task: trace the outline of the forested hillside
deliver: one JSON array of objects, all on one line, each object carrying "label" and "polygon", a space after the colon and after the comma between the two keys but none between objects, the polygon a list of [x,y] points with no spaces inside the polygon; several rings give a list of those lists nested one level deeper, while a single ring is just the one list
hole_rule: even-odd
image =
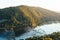
[{"label": "forested hillside", "polygon": [[17,34],[21,34],[25,32],[30,28],[35,28],[35,27],[43,24],[47,24],[51,22],[51,23],[54,22],[59,22],[60,21],[59,17],[60,19],[60,14],[58,13],[53,12],[39,7],[33,7],[21,5],[21,6],[12,7],[1,9],[0,10],[0,28],[9,28],[13,27],[16,34],[17,36]]}]

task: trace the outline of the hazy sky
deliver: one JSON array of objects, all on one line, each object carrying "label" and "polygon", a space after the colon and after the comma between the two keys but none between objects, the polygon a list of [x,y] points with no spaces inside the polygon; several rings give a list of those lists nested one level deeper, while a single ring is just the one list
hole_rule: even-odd
[{"label": "hazy sky", "polygon": [[0,8],[2,8],[11,6],[24,5],[37,6],[41,7],[52,10],[56,11],[60,11],[60,0],[0,0]]}]

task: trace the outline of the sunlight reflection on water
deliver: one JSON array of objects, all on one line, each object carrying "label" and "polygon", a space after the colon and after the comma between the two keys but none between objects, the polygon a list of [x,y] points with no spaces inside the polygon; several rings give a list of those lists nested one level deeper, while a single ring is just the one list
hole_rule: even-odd
[{"label": "sunlight reflection on water", "polygon": [[[25,33],[22,35],[18,37],[16,37],[16,40],[18,40],[24,38],[24,39],[30,37],[30,36],[34,36],[37,35],[35,36],[40,35],[40,36],[43,35],[48,34],[59,31],[60,33],[60,23],[51,23],[53,24],[48,24],[40,26],[38,26],[34,29],[26,33]],[[0,40],[4,40],[6,39],[0,38]]]},{"label": "sunlight reflection on water", "polygon": [[[45,34],[50,34],[54,32],[58,32],[59,31],[60,32],[60,23],[52,23],[52,24],[46,24],[46,25],[38,26],[34,29],[35,31],[32,30],[32,31],[28,32],[19,37],[17,37],[18,40],[19,38],[26,38],[31,36],[34,36],[34,35],[42,35],[42,34],[45,35]],[[43,33],[41,34],[41,33]],[[40,33],[40,34],[39,34]]]}]

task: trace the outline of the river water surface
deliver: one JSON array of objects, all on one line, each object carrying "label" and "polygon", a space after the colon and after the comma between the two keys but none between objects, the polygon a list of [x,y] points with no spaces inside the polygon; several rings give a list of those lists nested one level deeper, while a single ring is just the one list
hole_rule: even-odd
[{"label": "river water surface", "polygon": [[[34,36],[39,36],[47,34],[50,34],[54,32],[60,32],[60,23],[51,23],[53,24],[48,24],[40,26],[38,26],[34,29],[30,30],[29,32],[25,33],[22,35],[18,37],[16,37],[16,40],[23,39]],[[7,37],[3,35],[3,34],[1,35],[0,36],[0,40],[7,40],[7,39],[2,37],[2,36]]]}]

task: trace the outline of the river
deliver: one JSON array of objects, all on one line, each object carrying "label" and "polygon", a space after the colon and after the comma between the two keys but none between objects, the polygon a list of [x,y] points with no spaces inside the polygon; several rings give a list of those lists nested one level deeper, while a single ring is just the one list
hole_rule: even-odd
[{"label": "river", "polygon": [[[53,23],[51,24],[47,24],[40,26],[38,26],[35,28],[26,33],[25,33],[22,35],[18,37],[16,37],[16,40],[23,39],[34,36],[39,36],[47,34],[50,34],[54,32],[60,32],[60,23]],[[6,40],[6,38],[4,38],[0,37],[0,40]]]}]

